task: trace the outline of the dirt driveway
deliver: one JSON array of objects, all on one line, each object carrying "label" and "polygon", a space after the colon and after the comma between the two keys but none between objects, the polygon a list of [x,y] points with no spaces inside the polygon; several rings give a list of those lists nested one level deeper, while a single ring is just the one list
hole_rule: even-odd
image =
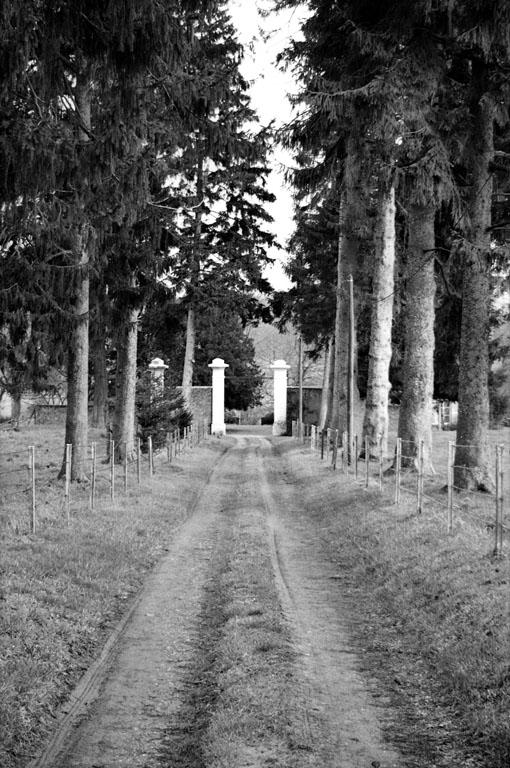
[{"label": "dirt driveway", "polygon": [[168,545],[168,552],[148,580],[102,655],[75,692],[66,717],[45,754],[34,764],[38,768],[132,768],[229,766],[341,766],[345,768],[387,768],[408,765],[382,737],[382,725],[388,716],[388,702],[360,670],[362,661],[349,639],[349,609],[344,580],[322,554],[316,530],[306,517],[301,494],[278,442],[263,435],[235,433],[222,441],[223,450],[202,488],[196,494],[186,519]]}]

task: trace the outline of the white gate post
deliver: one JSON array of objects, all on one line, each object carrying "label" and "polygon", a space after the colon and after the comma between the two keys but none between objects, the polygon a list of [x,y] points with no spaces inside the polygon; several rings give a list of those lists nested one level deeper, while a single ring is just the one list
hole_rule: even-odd
[{"label": "white gate post", "polygon": [[274,421],[272,430],[272,434],[276,436],[285,434],[287,430],[287,372],[290,367],[285,361],[280,359],[273,362],[270,367],[274,372]]},{"label": "white gate post", "polygon": [[226,432],[224,417],[224,385],[225,369],[229,366],[220,358],[216,358],[207,366],[212,369],[212,415],[211,434],[216,435],[224,435]]},{"label": "white gate post", "polygon": [[169,366],[165,364],[161,358],[154,358],[151,362],[148,367],[152,375],[152,386],[151,388],[154,394],[163,394],[164,390],[164,372]]}]

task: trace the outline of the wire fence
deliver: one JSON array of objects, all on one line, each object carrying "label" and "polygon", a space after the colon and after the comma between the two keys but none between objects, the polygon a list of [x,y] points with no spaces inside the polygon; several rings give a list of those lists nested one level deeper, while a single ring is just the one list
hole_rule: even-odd
[{"label": "wire fence", "polygon": [[[350,441],[348,433],[333,429],[320,430],[316,425],[292,421],[292,437],[306,445],[333,469],[339,471],[368,489],[377,486],[380,492],[391,497],[395,505],[414,499],[416,513],[420,514],[427,508],[442,509],[445,513],[444,520],[447,534],[453,534],[456,520],[466,514],[467,506],[471,500],[478,521],[492,536],[492,554],[500,557],[510,529],[507,524],[505,488],[509,470],[505,466],[505,445],[499,444],[494,446],[491,458],[494,482],[494,487],[490,492],[470,489],[458,484],[457,477],[472,470],[469,466],[454,463],[457,448],[473,449],[477,446],[467,446],[448,440],[447,458],[437,470],[432,468],[432,455],[428,457],[423,440],[418,443],[397,438],[390,458],[386,457],[381,443],[375,453],[367,437],[362,444],[355,433]],[[481,510],[489,511],[490,519],[484,520]]]},{"label": "wire fence", "polygon": [[[119,446],[111,439],[101,452],[96,441],[86,445],[66,445],[64,462],[61,474],[63,481],[63,489],[58,502],[57,517],[63,517],[71,525],[71,512],[74,492],[71,480],[73,449],[85,450],[88,474],[88,508],[94,511],[100,501],[106,498],[113,503],[120,492],[126,495],[132,488],[140,487],[143,479],[151,482],[158,468],[171,464],[176,458],[198,446],[209,434],[209,425],[204,421],[167,433],[163,447],[154,448],[152,435],[148,437],[144,446],[139,438],[131,446],[126,443]],[[38,466],[36,461],[37,455],[36,447],[32,445],[24,449],[0,453],[4,465],[0,471],[0,513],[8,518],[11,505],[16,501],[16,510],[24,508],[23,519],[28,512],[28,526],[31,533],[35,533],[41,525],[39,510],[45,491],[54,479],[54,468]],[[83,506],[83,493],[79,502]]]}]

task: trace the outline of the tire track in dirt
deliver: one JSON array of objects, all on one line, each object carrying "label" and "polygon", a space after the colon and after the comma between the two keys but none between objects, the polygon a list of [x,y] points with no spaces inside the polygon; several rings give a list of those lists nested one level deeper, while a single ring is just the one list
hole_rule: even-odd
[{"label": "tire track in dirt", "polygon": [[67,711],[43,753],[31,764],[31,768],[104,768],[112,766],[147,766],[150,762],[156,765],[160,740],[167,724],[178,708],[181,670],[189,665],[194,643],[192,620],[200,611],[200,603],[211,565],[212,553],[216,547],[215,534],[221,529],[220,520],[221,500],[213,489],[217,486],[221,490],[221,479],[232,445],[227,443],[189,503],[187,519],[175,531],[166,556],[155,568],[112,634],[98,659],[87,672],[71,695]]},{"label": "tire track in dirt", "polygon": [[292,508],[299,508],[300,502],[292,481],[284,471],[282,459],[267,440],[262,442],[260,450],[259,473],[261,493],[264,499],[272,561],[282,605],[293,630],[297,652],[303,660],[303,676],[309,698],[309,716],[304,724],[312,747],[318,740],[327,740],[326,748],[328,765],[343,768],[367,768],[374,766],[393,768],[402,765],[401,757],[383,741],[381,725],[381,697],[376,704],[358,670],[357,654],[350,644],[340,589],[332,587],[335,575],[331,566],[320,558],[314,543],[314,532],[312,527],[292,519]]}]

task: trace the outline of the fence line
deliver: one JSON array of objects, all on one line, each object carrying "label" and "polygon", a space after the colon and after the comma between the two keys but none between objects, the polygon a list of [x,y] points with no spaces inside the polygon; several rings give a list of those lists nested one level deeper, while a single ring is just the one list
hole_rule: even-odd
[{"label": "fence line", "polygon": [[[147,437],[147,454],[142,456],[142,439],[137,438],[134,451],[129,457],[124,442],[124,456],[120,464],[115,462],[115,442],[110,439],[105,454],[99,455],[96,442],[78,447],[87,449],[87,459],[90,463],[90,485],[88,506],[90,510],[95,510],[100,491],[108,493],[111,501],[115,501],[117,490],[116,479],[120,468],[124,494],[128,494],[130,470],[134,470],[137,485],[140,486],[142,478],[142,469],[144,462],[151,482],[156,470],[156,464],[170,464],[173,458],[200,445],[210,432],[205,420],[167,434],[162,448],[154,451],[152,436]],[[0,499],[0,509],[9,501],[23,497],[27,498],[28,525],[30,532],[35,534],[41,525],[37,517],[38,507],[38,478],[47,476],[46,472],[36,469],[36,447],[32,445],[23,450],[1,453],[2,457],[27,456],[27,463],[23,466],[0,471],[0,477],[17,476],[25,472],[27,477],[27,486],[17,487],[18,481],[12,488],[4,486]],[[64,485],[59,511],[64,517],[67,525],[71,525],[72,517],[71,513],[73,498],[71,477],[73,445],[68,443],[65,447],[64,470]],[[163,462],[159,462],[159,458],[163,458]]]},{"label": "fence line", "polygon": [[[398,506],[402,500],[402,493],[410,494],[416,499],[416,514],[422,514],[426,501],[431,501],[436,506],[446,509],[446,530],[451,536],[454,528],[454,512],[463,508],[454,502],[454,491],[461,491],[466,496],[479,499],[483,498],[482,492],[457,487],[454,483],[454,471],[459,465],[454,464],[455,450],[459,447],[467,448],[474,447],[457,444],[453,441],[448,441],[448,457],[446,469],[446,485],[447,497],[446,504],[439,499],[430,495],[425,488],[425,454],[423,440],[418,443],[398,437],[396,441],[394,455],[389,468],[394,476],[393,502]],[[346,432],[342,433],[341,444],[338,444],[338,430],[327,428],[321,432],[316,425],[303,425],[300,431],[297,422],[293,421],[291,433],[293,437],[306,444],[335,470],[337,466],[337,457],[340,456],[342,473],[351,472],[355,481],[359,481],[359,462],[358,435],[353,435],[352,447],[348,445],[348,436]],[[497,445],[495,452],[495,470],[496,488],[494,496],[494,541],[493,554],[497,556],[502,555],[505,535],[510,529],[505,525],[505,492],[504,445]],[[370,470],[370,453],[368,449],[368,440],[365,440],[363,453],[364,469],[362,482],[365,489],[369,488],[373,474]],[[381,442],[379,447],[376,476],[380,493],[384,488],[384,459]],[[405,481],[405,460],[412,460],[415,471],[412,485]],[[407,446],[412,445],[416,446],[416,454],[404,453],[402,449],[403,444]]]}]

